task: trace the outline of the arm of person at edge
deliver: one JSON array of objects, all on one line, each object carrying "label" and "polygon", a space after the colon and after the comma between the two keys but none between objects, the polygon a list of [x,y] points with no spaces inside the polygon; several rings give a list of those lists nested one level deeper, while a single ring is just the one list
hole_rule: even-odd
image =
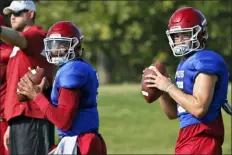
[{"label": "arm of person at edge", "polygon": [[[152,69],[156,72],[157,76],[152,75],[148,75],[145,77],[150,78],[145,81],[145,82],[150,84],[147,84],[147,87],[155,87],[163,91],[166,91],[167,94],[178,104],[185,109],[194,116],[199,119],[203,118],[207,112],[213,97],[215,85],[218,79],[218,77],[214,75],[203,73],[199,73],[195,79],[195,82],[193,88],[193,95],[190,95],[185,93],[173,84],[171,82],[168,78],[162,75],[157,69],[157,68],[153,67]],[[160,100],[162,105],[165,106],[166,101],[168,97],[163,96]]]},{"label": "arm of person at edge", "polygon": [[22,78],[21,79],[19,83],[18,82],[19,93],[24,95],[26,96],[30,99],[34,101],[45,115],[45,117],[49,120],[57,127],[62,130],[69,130],[76,115],[77,110],[80,102],[81,93],[79,89],[72,89],[60,88],[59,92],[58,105],[57,107],[51,104],[48,100],[42,93],[45,88],[46,82],[46,78],[44,77],[42,81],[39,85],[33,85],[32,81],[30,79],[27,74]]},{"label": "arm of person at edge", "polygon": [[27,41],[25,37],[21,33],[14,30],[10,28],[4,26],[0,26],[0,39],[5,42],[13,46],[16,46],[20,48],[21,49],[23,49],[27,48]]},{"label": "arm of person at edge", "polygon": [[3,139],[4,146],[7,151],[8,151],[9,137],[10,126],[8,124],[7,130],[5,132]]}]

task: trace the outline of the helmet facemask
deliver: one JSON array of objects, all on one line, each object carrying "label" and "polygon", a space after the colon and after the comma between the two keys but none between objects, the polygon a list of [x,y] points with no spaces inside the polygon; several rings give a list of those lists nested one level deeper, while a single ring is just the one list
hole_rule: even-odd
[{"label": "helmet facemask", "polygon": [[58,37],[48,37],[50,38],[45,38],[44,41],[46,57],[48,62],[56,65],[60,66],[74,59],[75,59],[76,55],[74,48],[79,44],[79,40],[75,37],[76,38]]},{"label": "helmet facemask", "polygon": [[[178,26],[176,27],[171,28],[171,29],[166,31],[167,36],[169,41],[169,43],[174,55],[175,56],[177,57],[186,55],[192,52],[193,51],[198,51],[204,49],[204,43],[201,44],[199,40],[198,41],[198,36],[199,32],[203,29],[198,25],[195,26],[191,28],[182,28]],[[189,40],[185,40],[181,42],[175,43],[174,38],[174,34],[178,34],[176,33],[190,33],[191,35],[190,39]]]}]

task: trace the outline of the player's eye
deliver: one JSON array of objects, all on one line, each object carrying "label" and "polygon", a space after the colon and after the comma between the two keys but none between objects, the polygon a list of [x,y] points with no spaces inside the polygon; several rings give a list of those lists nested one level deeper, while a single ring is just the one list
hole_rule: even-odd
[{"label": "player's eye", "polygon": [[181,35],[179,34],[173,34],[173,38],[175,39],[179,39]]},{"label": "player's eye", "polygon": [[65,54],[69,51],[65,48],[61,48],[60,51],[61,53],[59,54]]},{"label": "player's eye", "polygon": [[184,33],[183,36],[183,38],[190,38],[191,36],[191,34],[189,33]]}]

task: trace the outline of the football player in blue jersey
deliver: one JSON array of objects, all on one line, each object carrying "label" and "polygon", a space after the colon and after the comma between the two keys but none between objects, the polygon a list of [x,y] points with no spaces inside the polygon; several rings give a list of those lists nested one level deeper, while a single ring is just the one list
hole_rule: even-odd
[{"label": "football player in blue jersey", "polygon": [[56,23],[50,28],[44,41],[46,56],[48,62],[57,65],[59,68],[56,74],[53,86],[51,97],[52,103],[48,101],[42,92],[46,84],[46,78],[43,79],[40,85],[34,86],[26,74],[17,85],[19,86],[21,91],[20,92],[28,97],[35,102],[44,114],[46,118],[52,122],[57,128],[58,133],[61,139],[56,149],[54,149],[50,154],[67,154],[90,155],[106,155],[106,146],[103,139],[99,133],[99,118],[97,106],[98,102],[97,100],[99,83],[96,70],[94,70],[92,66],[81,58],[82,50],[82,45],[83,35],[75,25],[67,21],[61,21]]},{"label": "football player in blue jersey", "polygon": [[173,52],[174,56],[183,58],[177,68],[175,76],[175,84],[173,84],[169,78],[161,74],[155,67],[151,67],[158,75],[147,75],[147,86],[157,88],[165,92],[159,99],[161,107],[169,119],[174,119],[179,118],[180,122],[180,130],[175,149],[175,154],[222,154],[222,146],[224,138],[224,128],[221,110],[227,99],[228,81],[228,68],[223,58],[216,52],[212,50],[205,49],[205,44],[208,37],[207,30],[207,22],[205,16],[197,9],[190,7],[183,7],[174,12],[169,21],[168,29],[166,32],[170,46]]}]

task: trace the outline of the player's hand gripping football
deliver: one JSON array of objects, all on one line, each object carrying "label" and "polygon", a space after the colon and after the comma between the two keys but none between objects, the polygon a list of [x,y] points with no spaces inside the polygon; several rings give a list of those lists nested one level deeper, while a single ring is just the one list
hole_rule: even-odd
[{"label": "player's hand gripping football", "polygon": [[147,79],[143,82],[147,83],[147,87],[153,88],[157,88],[161,90],[162,91],[168,92],[169,89],[173,86],[175,85],[173,84],[172,83],[170,79],[167,75],[163,75],[159,72],[157,68],[153,66],[150,66],[149,69],[151,69],[157,74],[155,75],[153,74],[149,74],[144,77]]},{"label": "player's hand gripping football", "polygon": [[[42,93],[45,88],[47,83],[48,83],[46,77],[43,77],[43,78],[40,84],[38,85],[34,85],[33,83],[27,74],[26,74],[22,77],[24,78],[21,78],[19,83],[18,84],[18,89],[19,87],[18,93],[22,94],[26,96],[31,100],[33,100],[38,94]],[[30,71],[30,68],[29,69]]]}]

